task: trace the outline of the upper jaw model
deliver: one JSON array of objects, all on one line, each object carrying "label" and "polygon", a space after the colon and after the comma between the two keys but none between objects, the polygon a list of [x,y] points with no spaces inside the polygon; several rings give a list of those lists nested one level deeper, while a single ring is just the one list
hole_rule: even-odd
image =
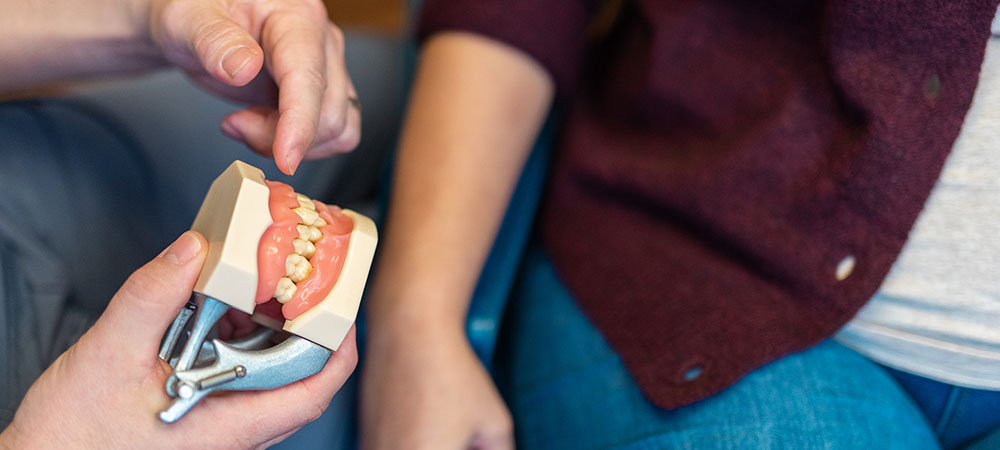
[{"label": "upper jaw model", "polygon": [[[208,256],[196,284],[192,301],[182,310],[164,338],[159,355],[175,368],[166,385],[167,394],[176,399],[159,417],[165,422],[175,422],[202,398],[216,390],[271,389],[308,377],[322,369],[333,350],[337,350],[354,322],[378,240],[374,223],[363,215],[309,199],[283,183],[266,181],[261,170],[237,160],[214,181],[191,228],[205,236],[209,245]],[[270,326],[235,342],[205,341],[217,321],[231,307],[252,315],[255,321]],[[256,306],[275,301],[281,304],[280,314],[265,315]],[[275,346],[268,346],[284,335],[289,336]],[[272,328],[281,328],[285,333],[276,333]],[[184,348],[177,352],[181,340]]]}]

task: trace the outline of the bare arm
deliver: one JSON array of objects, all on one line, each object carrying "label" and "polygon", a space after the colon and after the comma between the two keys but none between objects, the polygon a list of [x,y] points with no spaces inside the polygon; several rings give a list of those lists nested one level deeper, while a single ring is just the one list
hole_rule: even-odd
[{"label": "bare arm", "polygon": [[553,86],[545,71],[529,58],[504,45],[472,34],[449,33],[431,39],[424,51],[404,128],[397,164],[387,232],[378,277],[392,283],[377,282],[374,298],[368,305],[369,318],[376,323],[404,314],[408,319],[430,315],[445,321],[437,324],[463,328],[467,304],[521,170],[551,103]]},{"label": "bare arm", "polygon": [[487,375],[464,339],[464,322],[470,297],[525,161],[553,99],[554,84],[544,69],[528,56],[501,43],[467,33],[446,33],[433,37],[424,47],[400,145],[388,224],[373,293],[367,307],[371,331],[363,401],[363,439],[369,448],[456,448],[478,443],[490,448],[509,446],[510,419]]},{"label": "bare arm", "polygon": [[0,2],[0,72],[0,92],[28,88],[60,80],[85,78],[100,74],[130,72],[165,65],[166,61],[159,56],[159,51],[147,36],[145,19],[148,15],[148,3],[144,0],[94,0],[84,1],[46,0],[20,0]]}]

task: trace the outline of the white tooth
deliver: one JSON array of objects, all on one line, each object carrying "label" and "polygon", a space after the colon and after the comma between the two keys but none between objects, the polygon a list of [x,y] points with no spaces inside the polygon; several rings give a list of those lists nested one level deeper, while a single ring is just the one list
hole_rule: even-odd
[{"label": "white tooth", "polygon": [[305,225],[300,224],[296,226],[298,234],[298,238],[306,241],[310,240],[312,234],[310,228],[312,227]]},{"label": "white tooth", "polygon": [[314,210],[309,209],[304,207],[300,207],[292,210],[297,213],[300,217],[303,224],[308,225],[313,225],[319,217],[318,213]]},{"label": "white tooth", "polygon": [[313,242],[315,242],[321,239],[323,235],[321,231],[316,227],[314,226],[310,226],[309,229],[309,240]]},{"label": "white tooth", "polygon": [[298,238],[293,239],[293,246],[295,254],[304,255],[306,248],[306,243],[309,242]]},{"label": "white tooth", "polygon": [[292,280],[286,277],[283,277],[279,279],[274,296],[279,302],[283,304],[290,300],[297,290],[297,287]]},{"label": "white tooth", "polygon": [[293,253],[286,258],[286,276],[295,282],[299,282],[308,277],[312,269],[312,265],[306,258],[301,255]]},{"label": "white tooth", "polygon": [[304,207],[308,209],[315,210],[315,205],[313,201],[304,195],[297,193],[296,195],[300,206]]},{"label": "white tooth", "polygon": [[285,276],[290,277],[296,272],[297,265],[298,266],[302,263],[300,262],[306,261],[304,257],[296,253],[292,253],[286,258],[285,269],[286,267]]},{"label": "white tooth", "polygon": [[314,222],[313,226],[318,227],[322,227],[327,225],[327,222],[321,217],[320,217]]},{"label": "white tooth", "polygon": [[295,265],[292,275],[291,273],[288,277],[295,282],[300,282],[308,277],[312,270],[312,266],[310,262],[303,258]]},{"label": "white tooth", "polygon": [[314,255],[316,250],[315,246],[312,242],[298,238],[293,240],[293,245],[296,253],[310,259]]}]

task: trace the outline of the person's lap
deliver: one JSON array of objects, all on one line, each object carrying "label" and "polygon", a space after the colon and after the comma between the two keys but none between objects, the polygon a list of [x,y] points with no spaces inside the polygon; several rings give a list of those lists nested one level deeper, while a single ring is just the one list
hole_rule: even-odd
[{"label": "person's lap", "polygon": [[618,357],[578,309],[540,250],[534,248],[528,255],[505,318],[497,364],[502,390],[514,416],[518,449],[562,449],[611,448],[632,449],[665,448],[720,449],[764,448],[779,449],[862,448],[899,449],[939,449],[937,440],[921,411],[886,371],[860,355],[830,340],[812,349],[786,357],[747,375],[739,383],[708,399],[673,411],[660,410],[644,399]]},{"label": "person's lap", "polygon": [[125,134],[108,126],[109,117],[76,102],[45,102],[0,103],[0,179],[4,188],[0,200],[0,269],[4,279],[0,296],[0,318],[3,331],[0,335],[0,384],[3,388],[0,425],[5,425],[27,388],[47,365],[82,334],[126,276],[167,243],[160,230],[157,210],[147,200],[157,188],[145,182],[149,168],[133,149],[135,143]]}]

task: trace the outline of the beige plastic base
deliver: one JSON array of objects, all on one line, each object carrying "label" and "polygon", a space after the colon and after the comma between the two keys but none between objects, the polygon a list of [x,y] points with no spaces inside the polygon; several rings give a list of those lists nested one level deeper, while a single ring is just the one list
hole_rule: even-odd
[{"label": "beige plastic base", "polygon": [[247,313],[252,313],[255,307],[255,293],[258,279],[257,258],[258,245],[265,230],[273,223],[268,208],[269,191],[262,170],[237,160],[231,165],[213,182],[191,228],[201,233],[209,243],[208,257],[195,286],[195,291],[218,300]]},{"label": "beige plastic base", "polygon": [[[209,244],[209,254],[194,290],[250,314],[254,312],[257,281],[257,251],[261,236],[272,223],[268,206],[269,190],[265,184],[263,172],[256,168],[237,160],[213,182],[192,227],[205,236]],[[372,219],[350,210],[342,210],[354,222],[343,269],[334,287],[324,300],[293,320],[284,322],[283,329],[333,350],[337,349],[355,321],[377,243],[377,231]]]}]

